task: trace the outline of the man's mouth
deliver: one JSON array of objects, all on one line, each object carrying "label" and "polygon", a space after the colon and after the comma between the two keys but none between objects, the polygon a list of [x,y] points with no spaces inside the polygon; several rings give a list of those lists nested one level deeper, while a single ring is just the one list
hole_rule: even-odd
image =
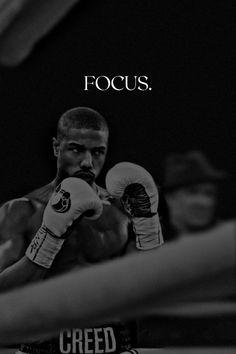
[{"label": "man's mouth", "polygon": [[93,173],[89,171],[79,171],[74,174],[75,177],[80,178],[90,184],[94,183],[95,177],[94,173]]}]

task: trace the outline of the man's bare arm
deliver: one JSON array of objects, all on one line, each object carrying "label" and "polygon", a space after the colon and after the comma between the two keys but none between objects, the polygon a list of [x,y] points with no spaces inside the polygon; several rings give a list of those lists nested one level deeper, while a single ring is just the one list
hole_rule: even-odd
[{"label": "man's bare arm", "polygon": [[0,19],[0,63],[7,66],[12,66],[20,64],[31,52],[35,44],[51,30],[71,9],[80,0],[43,0],[39,1],[25,0],[0,0],[0,8],[2,4]]},{"label": "man's bare arm", "polygon": [[25,256],[14,264],[7,268],[2,272],[0,274],[0,292],[6,291],[26,284],[30,282],[36,281],[43,278],[46,275],[47,269],[40,266],[32,262]]},{"label": "man's bare arm", "polygon": [[0,330],[1,344],[9,344],[16,343],[22,340],[30,340],[51,334],[58,333],[62,328],[85,327],[109,321],[116,317],[130,318],[144,313],[150,305],[154,305],[158,308],[196,297],[196,290],[202,295],[208,292],[229,294],[236,293],[235,270],[236,263],[235,244],[235,223],[226,224],[207,232],[191,235],[182,240],[168,244],[160,248],[158,253],[153,251],[136,254],[78,271],[21,289],[0,296],[0,309],[1,313]]},{"label": "man's bare arm", "polygon": [[27,241],[26,236],[28,229],[28,224],[31,218],[35,212],[35,207],[32,202],[25,198],[20,198],[18,199],[12,200],[5,203],[0,209],[0,272],[11,265],[16,262],[24,256],[25,250],[27,246]]},{"label": "man's bare arm", "polygon": [[[2,291],[24,284],[28,281],[36,280],[45,275],[46,271],[52,266],[54,259],[60,250],[65,241],[65,237],[69,235],[69,230],[72,225],[73,221],[78,220],[82,214],[88,210],[91,212],[91,216],[86,217],[94,219],[101,215],[103,208],[102,202],[92,188],[83,180],[76,178],[67,178],[61,182],[60,186],[51,197],[43,213],[41,225],[26,250],[25,255],[19,262],[3,272],[0,279],[0,289]],[[68,208],[62,213],[53,205],[58,202],[65,191],[70,195],[70,203]],[[20,220],[14,226],[14,231],[16,230],[22,238],[27,229],[26,225],[28,221],[27,217],[23,220],[22,214]],[[18,208],[15,213],[18,218],[21,211]],[[22,224],[23,226],[20,234],[19,230]]]}]

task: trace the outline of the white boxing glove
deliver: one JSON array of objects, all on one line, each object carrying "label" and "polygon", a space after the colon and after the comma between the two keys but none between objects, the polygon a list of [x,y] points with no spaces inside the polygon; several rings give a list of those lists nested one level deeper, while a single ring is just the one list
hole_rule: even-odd
[{"label": "white boxing glove", "polygon": [[26,256],[33,262],[45,268],[50,268],[56,255],[60,250],[65,240],[65,233],[72,224],[74,220],[78,219],[83,213],[85,218],[96,219],[101,215],[103,207],[102,203],[98,196],[88,183],[79,178],[71,177],[63,180],[51,197],[45,209],[41,226],[32,240],[26,251]]},{"label": "white boxing glove", "polygon": [[108,192],[115,198],[119,198],[124,206],[125,211],[131,215],[133,227],[136,237],[136,247],[141,250],[148,250],[159,246],[164,243],[163,239],[161,227],[159,220],[158,210],[159,194],[155,183],[149,172],[141,166],[127,162],[123,162],[117,164],[109,170],[106,176],[106,187]]}]

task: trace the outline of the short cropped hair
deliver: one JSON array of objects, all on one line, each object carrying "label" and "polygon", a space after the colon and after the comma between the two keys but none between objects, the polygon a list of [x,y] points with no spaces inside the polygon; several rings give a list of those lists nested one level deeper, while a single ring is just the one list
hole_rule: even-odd
[{"label": "short cropped hair", "polygon": [[60,118],[58,122],[57,129],[57,139],[63,139],[67,134],[71,128],[78,129],[90,129],[100,131],[105,131],[109,134],[109,129],[106,121],[102,115],[93,109],[86,107],[75,107],[65,112]]}]

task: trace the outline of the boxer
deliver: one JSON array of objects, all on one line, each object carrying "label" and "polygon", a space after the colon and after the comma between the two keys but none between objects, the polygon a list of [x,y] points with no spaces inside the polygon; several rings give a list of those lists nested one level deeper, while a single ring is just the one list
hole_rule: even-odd
[{"label": "boxer", "polygon": [[[57,171],[55,179],[47,185],[27,195],[23,198],[6,203],[0,211],[0,227],[2,238],[12,240],[12,258],[4,261],[10,266],[0,274],[0,287],[1,291],[32,281],[38,280],[43,277],[50,277],[75,268],[82,268],[98,262],[103,262],[122,255],[134,244],[133,250],[141,251],[156,248],[162,244],[162,239],[157,210],[158,202],[158,191],[150,174],[144,168],[130,163],[127,182],[126,169],[121,163],[118,179],[123,187],[123,192],[117,195],[119,184],[112,169],[107,178],[110,193],[97,185],[95,181],[103,166],[106,157],[109,132],[106,121],[99,113],[89,108],[79,107],[70,110],[63,114],[58,123],[57,136],[53,140],[53,149],[57,162]],[[57,338],[43,342],[25,344],[21,346],[21,352],[30,353],[35,351],[44,353],[63,352],[65,341],[70,345],[72,352],[81,353],[88,351],[110,353],[118,353],[131,347],[129,328],[118,320],[98,328],[72,329],[69,333],[63,330]],[[69,203],[68,192],[73,200],[78,200],[79,209],[76,209],[76,221],[69,227],[75,217],[69,213],[69,222],[64,220]],[[91,209],[91,200],[93,205],[92,209],[96,216],[99,208],[94,192],[102,204],[102,211],[100,216],[95,219],[90,215],[86,215],[87,209]],[[63,226],[59,229],[52,220],[52,206],[56,211],[57,218]],[[73,187],[76,179],[83,180],[85,184],[83,188]],[[131,225],[138,230],[136,235],[129,231]],[[129,200],[130,209],[126,207],[124,200]],[[61,237],[67,235],[68,227],[70,232],[66,240]],[[74,337],[79,343],[75,348]],[[81,208],[86,212],[81,214]],[[68,187],[68,178],[70,182]],[[13,264],[18,259],[17,263]]]}]

